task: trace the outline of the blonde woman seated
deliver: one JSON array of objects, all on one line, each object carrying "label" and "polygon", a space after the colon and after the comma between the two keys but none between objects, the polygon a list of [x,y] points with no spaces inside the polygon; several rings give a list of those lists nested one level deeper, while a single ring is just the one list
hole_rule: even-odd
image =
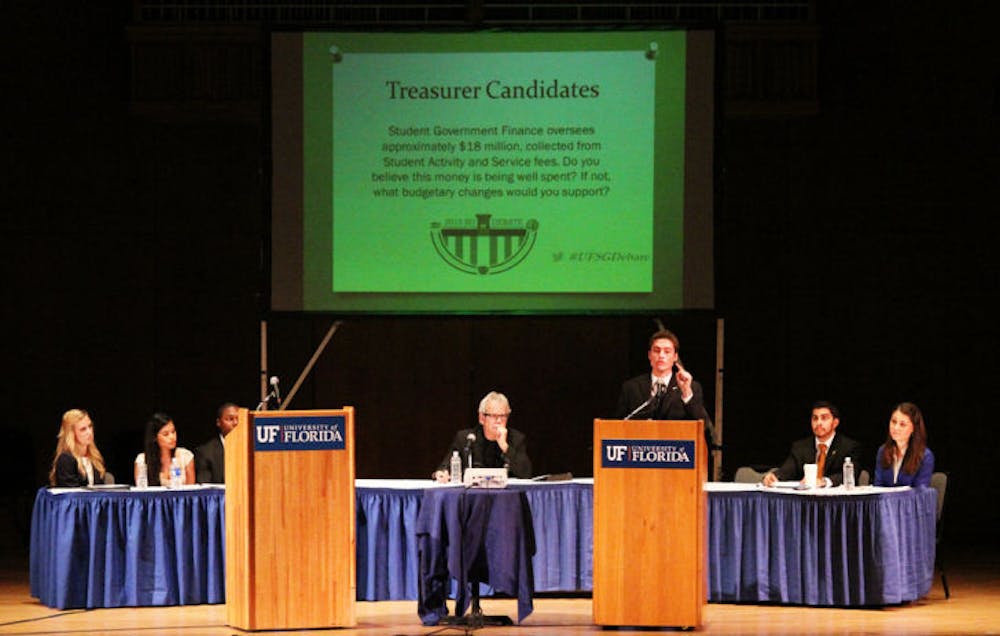
[{"label": "blonde woman seated", "polygon": [[137,477],[141,466],[145,466],[148,476],[148,486],[170,485],[170,469],[172,461],[175,457],[179,460],[184,477],[184,484],[195,484],[195,469],[192,452],[182,447],[177,447],[177,435],[175,425],[168,414],[158,412],[153,414],[147,422],[144,437],[144,452],[137,455],[135,462],[135,473]]},{"label": "blonde woman seated", "polygon": [[103,483],[105,468],[104,459],[94,442],[93,424],[87,412],[80,409],[71,409],[63,415],[54,458],[49,475],[49,484],[54,487],[79,487]]},{"label": "blonde woman seated", "polygon": [[929,486],[935,463],[934,455],[927,446],[927,433],[923,417],[918,407],[914,403],[904,402],[895,407],[890,419],[886,441],[877,451],[874,486]]}]

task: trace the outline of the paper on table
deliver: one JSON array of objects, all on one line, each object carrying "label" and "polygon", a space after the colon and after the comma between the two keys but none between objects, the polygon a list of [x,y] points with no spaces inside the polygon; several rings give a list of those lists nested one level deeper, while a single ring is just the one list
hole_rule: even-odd
[{"label": "paper on table", "polygon": [[773,484],[774,487],[781,488],[801,489],[804,490],[809,488],[806,485],[799,481],[778,481]]}]

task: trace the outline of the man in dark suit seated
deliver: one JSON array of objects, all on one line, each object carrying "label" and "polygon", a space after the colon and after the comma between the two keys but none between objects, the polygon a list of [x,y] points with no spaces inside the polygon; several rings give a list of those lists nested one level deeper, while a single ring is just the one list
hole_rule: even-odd
[{"label": "man in dark suit seated", "polygon": [[840,421],[840,413],[836,406],[827,401],[818,401],[812,406],[811,423],[813,435],[796,441],[792,444],[789,455],[781,466],[767,473],[763,479],[764,486],[773,486],[779,481],[804,480],[804,464],[817,464],[817,487],[827,487],[840,485],[843,480],[842,470],[845,457],[852,457],[856,467],[862,457],[859,443],[845,435],[835,433]]},{"label": "man in dark suit seated", "polygon": [[238,405],[228,402],[220,406],[217,410],[216,426],[218,430],[218,434],[194,450],[196,477],[197,483],[225,483],[224,446],[224,437],[237,426],[239,420],[238,415]]},{"label": "man in dark suit seated", "polygon": [[679,340],[673,332],[663,329],[650,336],[647,355],[651,369],[650,373],[634,377],[624,382],[621,389],[615,414],[616,419],[704,420],[706,440],[712,440],[712,423],[704,404],[702,387],[682,365],[679,356]]},{"label": "man in dark suit seated", "polygon": [[[532,466],[526,450],[526,439],[524,434],[507,426],[511,410],[508,399],[501,393],[491,391],[480,402],[478,415],[479,425],[473,428],[462,429],[456,434],[441,463],[431,476],[434,480],[443,483],[450,481],[450,462],[453,452],[457,451],[462,460],[463,468],[468,466],[467,454],[471,453],[473,467],[492,468],[507,467],[510,477],[527,479],[532,477]],[[475,439],[468,439],[471,434]]]}]

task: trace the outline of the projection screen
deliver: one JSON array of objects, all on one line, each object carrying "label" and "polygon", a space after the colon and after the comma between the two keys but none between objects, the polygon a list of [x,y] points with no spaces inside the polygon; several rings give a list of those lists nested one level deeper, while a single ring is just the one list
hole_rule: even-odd
[{"label": "projection screen", "polygon": [[271,141],[270,306],[272,311],[393,314],[548,314],[621,313],[712,308],[714,301],[713,246],[715,83],[715,38],[711,30],[622,32],[354,33],[312,32],[271,34]]}]

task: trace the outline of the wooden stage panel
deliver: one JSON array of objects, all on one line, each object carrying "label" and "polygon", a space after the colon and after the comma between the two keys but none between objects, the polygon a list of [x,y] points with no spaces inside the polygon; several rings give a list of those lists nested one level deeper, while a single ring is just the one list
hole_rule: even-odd
[{"label": "wooden stage panel", "polygon": [[[849,633],[908,635],[994,634],[1000,622],[1000,561],[995,554],[971,556],[965,564],[949,562],[948,575],[953,597],[946,601],[938,578],[929,596],[920,602],[884,609],[871,610],[745,605],[710,604],[705,607],[701,634],[830,635]],[[0,634],[45,634],[75,636],[138,634],[145,636],[174,636],[181,634],[204,636],[231,636],[242,632],[226,626],[225,605],[212,605],[60,611],[46,607],[30,596],[26,563],[15,569],[0,569]],[[593,625],[591,599],[536,599],[534,612],[520,627],[492,627],[476,632],[488,636],[565,636],[608,633]],[[357,627],[309,631],[309,635],[356,636],[424,635],[438,628],[421,627],[415,601],[357,602]],[[486,614],[516,614],[516,599],[499,600],[486,598],[481,601]],[[668,633],[660,630],[627,630],[628,635]]]}]

